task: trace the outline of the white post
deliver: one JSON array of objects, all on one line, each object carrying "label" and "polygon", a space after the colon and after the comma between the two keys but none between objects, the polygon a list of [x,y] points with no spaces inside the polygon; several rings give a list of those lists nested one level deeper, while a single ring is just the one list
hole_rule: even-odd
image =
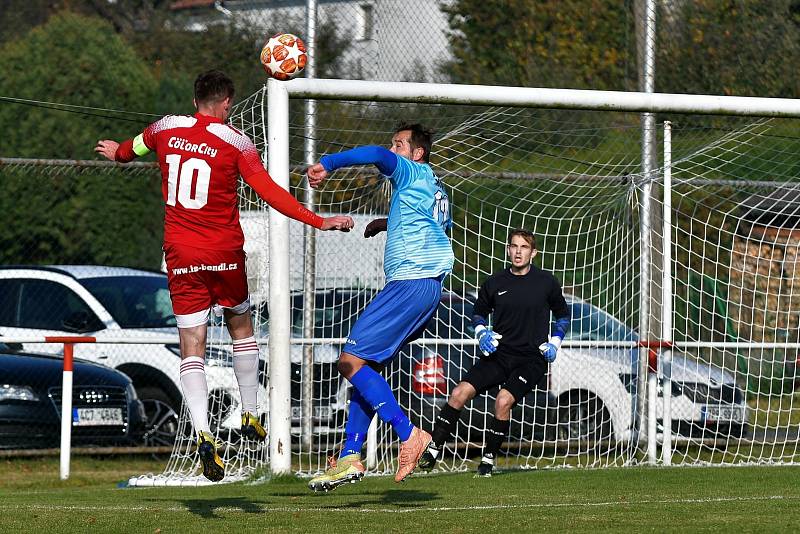
[{"label": "white post", "polygon": [[296,78],[286,83],[292,98],[307,98],[364,101],[401,102],[471,105],[496,105],[516,107],[644,112],[671,112],[700,114],[787,117],[800,117],[800,99],[641,92],[607,91],[456,84],[446,84],[403,82],[384,82],[357,80]]},{"label": "white post", "polygon": [[73,369],[73,343],[64,343],[62,390],[61,425],[60,462],[60,479],[65,480],[69,478],[70,470],[71,448],[72,409]]},{"label": "white post", "polygon": [[[303,330],[303,338],[314,338],[315,322],[316,244],[316,230],[312,226],[304,225]],[[310,344],[303,346],[301,411],[302,417],[302,442],[304,450],[310,451],[313,445],[314,417],[313,409],[314,403],[314,345]],[[315,70],[317,5],[316,0],[306,0],[306,32],[307,62],[305,76],[312,78],[317,75]],[[305,163],[310,166],[316,163],[316,101],[308,99],[305,104]],[[307,209],[316,211],[315,193],[306,180],[304,191],[304,204]]]},{"label": "white post", "polygon": [[[671,249],[672,245],[671,200],[671,125],[670,121],[664,121],[664,177],[663,192],[664,196],[663,205],[663,252],[664,264],[662,283],[662,331],[661,340],[667,344],[673,341],[672,332],[672,276]],[[666,345],[661,352],[662,360],[663,386],[663,429],[662,460],[664,465],[671,465],[672,448],[671,443],[671,375],[672,347]]]},{"label": "white post", "polygon": [[[647,377],[647,435],[647,439],[648,463],[655,464],[657,460],[657,426],[656,413],[657,391],[657,372],[652,372],[648,370]],[[650,351],[656,349],[647,349],[648,356]]]},{"label": "white post", "polygon": [[[656,328],[655,319],[658,315],[659,304],[652,282],[654,270],[659,266],[658,249],[653,237],[654,227],[653,222],[657,219],[658,213],[653,207],[653,184],[656,165],[656,132],[655,117],[653,113],[646,112],[641,115],[642,133],[642,172],[644,179],[641,193],[640,212],[640,236],[641,240],[640,273],[640,292],[639,331],[641,339],[649,341],[655,337]],[[656,8],[654,0],[639,0],[640,18],[637,25],[638,56],[642,69],[640,73],[639,90],[645,93],[653,93],[655,85],[655,72]],[[642,429],[642,418],[646,415],[646,420],[648,451],[648,463],[655,463],[657,455],[655,433],[655,400],[653,382],[649,367],[650,349],[640,350],[639,355],[645,354],[649,357],[640,359],[637,393],[637,414],[639,418],[638,431]],[[641,394],[641,387],[647,384],[647,397]]]},{"label": "white post", "polygon": [[377,468],[377,429],[378,417],[376,413],[373,417],[368,429],[367,438],[367,447],[366,468],[369,470],[373,470]]},{"label": "white post", "polygon": [[[290,338],[289,251],[289,223],[287,218],[270,207],[269,214],[269,413],[270,435],[270,467],[274,474],[289,474],[291,467],[291,388]],[[289,190],[289,104],[288,93],[282,82],[271,78],[267,83],[268,101],[268,154],[269,172],[274,181],[284,189]]]}]

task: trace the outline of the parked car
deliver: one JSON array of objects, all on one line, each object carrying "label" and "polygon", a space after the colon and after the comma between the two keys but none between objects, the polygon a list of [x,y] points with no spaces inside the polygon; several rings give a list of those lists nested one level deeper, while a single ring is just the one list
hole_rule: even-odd
[{"label": "parked car", "polygon": [[[137,338],[177,336],[177,330],[167,286],[167,277],[164,273],[117,267],[95,266],[0,266],[0,336],[32,336],[86,335],[101,338]],[[150,426],[146,434],[146,441],[154,445],[171,444],[177,430],[177,421],[182,399],[179,377],[180,350],[177,344],[98,344],[76,344],[75,355],[122,371],[130,377],[139,397],[144,404]],[[240,428],[239,396],[230,354],[227,350],[207,348],[206,369],[210,396],[223,407],[210,423],[227,428]],[[23,349],[38,352],[59,353],[64,349],[58,344],[26,343]],[[267,397],[263,387],[260,392],[261,400]]]},{"label": "parked car", "polygon": [[[313,399],[312,417],[315,433],[343,432],[349,398],[349,383],[340,377],[336,366],[343,343],[338,342],[346,338],[358,315],[375,294],[375,290],[352,288],[335,288],[331,289],[321,289],[315,292],[314,324],[312,338],[321,341],[313,344]],[[291,413],[292,433],[299,434],[302,422],[302,376],[304,345],[292,344],[290,350],[291,372]],[[303,294],[295,291],[291,296],[291,337],[297,339],[303,337]],[[269,334],[269,318],[268,303],[264,302],[253,311],[258,325],[257,337],[267,338]],[[267,359],[267,351],[263,350],[262,359]],[[228,333],[223,330],[220,334],[226,339]]]},{"label": "parked car", "polygon": [[[635,393],[638,374],[638,349],[622,347],[564,347],[551,368],[550,392],[558,397],[559,411],[559,430],[562,438],[569,439],[610,440],[619,442],[628,441],[633,433]],[[732,374],[714,365],[704,363],[678,350],[674,350],[672,357],[671,390],[672,432],[689,436],[712,430],[726,435],[741,436],[747,429],[748,413],[744,391],[738,387]],[[639,339],[637,332],[598,307],[570,295],[565,295],[571,311],[571,327],[564,340],[632,342]],[[656,409],[657,422],[660,428],[663,421],[663,390],[659,387]],[[659,374],[659,384],[664,382]]]},{"label": "parked car", "polygon": [[[20,346],[0,344],[0,448],[9,449],[46,448],[59,446],[60,442],[63,359],[59,356],[23,352]],[[77,445],[110,446],[115,445],[130,445],[140,442],[146,425],[144,406],[138,398],[130,378],[120,372],[102,365],[75,358],[73,368],[72,444]]]}]

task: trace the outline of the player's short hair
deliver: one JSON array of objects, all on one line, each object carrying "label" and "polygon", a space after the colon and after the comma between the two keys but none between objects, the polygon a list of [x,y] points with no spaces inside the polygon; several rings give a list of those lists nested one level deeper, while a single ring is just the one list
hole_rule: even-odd
[{"label": "player's short hair", "polygon": [[510,245],[514,236],[518,236],[523,238],[531,247],[535,251],[537,248],[535,238],[533,232],[523,229],[514,229],[509,233],[508,240],[508,244]]},{"label": "player's short hair", "polygon": [[198,75],[194,83],[194,98],[197,104],[218,102],[227,98],[233,98],[235,91],[234,83],[227,75],[218,70],[209,70]]},{"label": "player's short hair", "polygon": [[412,150],[416,148],[424,148],[423,162],[430,163],[430,153],[432,145],[433,130],[426,128],[419,123],[414,123],[400,122],[395,129],[395,134],[402,131],[411,131],[411,136],[410,143]]}]

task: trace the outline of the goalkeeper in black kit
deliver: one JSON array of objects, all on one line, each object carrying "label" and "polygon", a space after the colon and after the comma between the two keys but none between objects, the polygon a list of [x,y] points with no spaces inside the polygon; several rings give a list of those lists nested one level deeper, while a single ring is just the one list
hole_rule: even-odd
[{"label": "goalkeeper in black kit", "polygon": [[[536,386],[556,358],[559,347],[569,326],[569,311],[558,280],[552,274],[530,264],[537,253],[534,236],[531,232],[518,229],[510,233],[506,250],[512,266],[490,276],[481,286],[474,309],[473,324],[482,357],[467,373],[453,391],[446,404],[437,416],[431,442],[417,464],[423,470],[431,470],[440,456],[443,446],[455,430],[462,409],[469,400],[497,385],[502,385],[496,399],[494,416],[490,421],[485,433],[483,454],[478,469],[478,476],[491,476],[499,449],[508,433],[511,408]],[[550,331],[551,311],[556,320],[551,336]],[[493,328],[486,321],[491,314]]]}]

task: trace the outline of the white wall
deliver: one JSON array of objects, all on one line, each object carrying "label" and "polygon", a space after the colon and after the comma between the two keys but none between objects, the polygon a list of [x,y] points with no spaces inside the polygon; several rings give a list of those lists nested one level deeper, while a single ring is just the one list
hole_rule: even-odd
[{"label": "white wall", "polygon": [[[436,70],[438,65],[450,58],[449,45],[446,38],[447,20],[439,8],[440,1],[428,0],[318,0],[318,24],[332,20],[340,37],[351,38],[351,45],[342,58],[347,67],[333,76],[337,78],[391,81],[446,81]],[[266,1],[250,0],[230,0],[225,2],[225,7],[231,14],[229,20],[252,27],[263,27],[266,35],[283,31],[281,21],[300,21],[299,27],[305,28],[305,0]],[[372,39],[360,40],[363,9],[362,5],[372,5],[375,25]],[[207,12],[197,12],[192,18],[192,29],[198,29],[204,15],[210,20],[220,20],[220,12],[209,8]]]},{"label": "white wall", "polygon": [[[383,257],[386,236],[385,232],[368,239],[362,237],[366,224],[379,216],[365,215],[352,215],[356,224],[354,230],[346,233],[337,231],[317,232],[316,288],[351,287],[369,287],[378,289],[384,286]],[[251,212],[242,211],[240,220],[245,237],[245,250],[247,258],[248,281],[252,300],[257,303],[267,299],[269,266],[268,257],[268,213],[259,211]],[[290,219],[290,291],[303,289],[304,249],[303,224]]]}]

